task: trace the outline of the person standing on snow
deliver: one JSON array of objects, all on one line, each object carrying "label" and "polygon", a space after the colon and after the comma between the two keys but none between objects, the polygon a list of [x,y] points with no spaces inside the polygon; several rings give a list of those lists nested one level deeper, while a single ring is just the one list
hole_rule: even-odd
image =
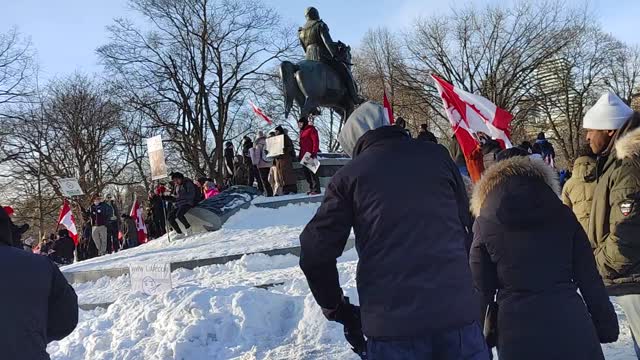
[{"label": "person standing on snow", "polygon": [[540,132],[537,137],[537,139],[534,146],[538,147],[540,155],[541,155],[543,160],[550,166],[555,167],[555,156],[556,156],[554,148],[550,142],[546,138],[544,132]]},{"label": "person standing on snow", "polygon": [[582,151],[580,156],[574,161],[573,170],[573,175],[566,182],[562,188],[562,202],[566,205],[573,211],[581,224],[586,233],[589,229],[589,221],[592,205],[593,194],[595,189],[596,184],[595,180],[596,176],[596,157],[589,147],[587,151]]},{"label": "person standing on snow", "polygon": [[596,182],[591,209],[588,232],[598,268],[610,296],[616,296],[616,301],[624,311],[632,331],[637,355],[640,359],[640,350],[637,346],[640,342],[640,114],[636,113],[612,92],[603,95],[585,115],[582,126],[587,130],[587,140],[593,152],[598,156],[596,168]]},{"label": "person standing on snow", "polygon": [[119,211],[115,200],[111,194],[107,194],[105,204],[111,208],[111,215],[108,222],[107,226],[108,230],[107,251],[108,253],[117,252],[120,248],[120,243],[118,237],[120,229]]},{"label": "person standing on snow", "polygon": [[275,159],[278,173],[280,177],[283,195],[297,194],[297,179],[294,172],[293,165],[293,160],[295,157],[295,149],[292,141],[282,126],[277,126],[275,129],[276,136],[280,135],[284,135],[284,146],[282,155],[278,155]]},{"label": "person standing on snow", "polygon": [[107,226],[109,221],[110,221],[112,208],[103,202],[101,196],[97,194],[93,199],[93,203],[88,210],[91,217],[92,233],[92,238],[98,250],[98,256],[104,256],[107,252],[108,234],[108,230]]},{"label": "person standing on snow", "polygon": [[257,136],[255,140],[254,147],[251,153],[252,157],[252,163],[255,168],[257,168],[258,182],[258,188],[261,193],[268,197],[273,196],[273,190],[268,180],[269,170],[272,165],[272,161],[266,159],[266,137],[263,131],[258,131]]},{"label": "person standing on snow", "polygon": [[[316,158],[319,151],[319,137],[317,129],[312,125],[309,122],[306,118],[302,118],[297,122],[300,130],[300,150],[298,160],[301,161],[306,153],[310,154],[312,158]],[[305,166],[302,167],[305,177],[309,185],[309,195],[317,195],[321,193],[319,176]]]},{"label": "person standing on snow", "polygon": [[11,246],[10,220],[4,209],[0,206],[0,275],[0,292],[2,296],[0,311],[1,326],[0,331],[1,359],[49,360],[49,356],[46,351],[47,344],[64,338],[74,330],[78,321],[78,304],[75,292],[55,264],[46,257],[29,253]]},{"label": "person standing on snow", "polygon": [[179,220],[183,225],[188,236],[191,226],[184,215],[196,205],[197,193],[197,189],[192,180],[184,177],[184,175],[178,172],[171,173],[171,178],[174,184],[175,188],[173,197],[169,197],[170,201],[175,201],[175,207],[168,215],[168,220],[174,230],[177,234],[176,238],[182,238],[184,235],[179,225],[176,220]]},{"label": "person standing on snow", "polygon": [[19,226],[13,223],[12,219],[14,214],[14,209],[9,206],[5,206],[4,209],[8,216],[9,216],[10,222],[11,233],[12,237],[11,246],[18,248],[23,248],[22,239],[23,234],[29,230],[29,224],[24,224]]},{"label": "person standing on snow", "polygon": [[123,239],[129,249],[138,246],[138,231],[136,223],[132,217],[126,214],[122,214],[123,230]]},{"label": "person standing on snow", "polygon": [[[342,324],[347,339],[359,355],[371,359],[454,359],[487,360],[489,355],[479,324],[478,305],[468,262],[472,222],[465,185],[457,168],[444,147],[432,143],[411,139],[405,130],[396,126],[388,126],[384,108],[368,101],[357,108],[345,123],[339,137],[340,145],[353,159],[332,177],[319,210],[300,235],[301,248],[300,265],[314,297],[328,319]],[[353,228],[359,258],[357,282],[360,307],[350,304],[340,287],[336,259],[341,256]],[[388,183],[400,183],[402,187],[389,187]]]},{"label": "person standing on snow", "polygon": [[[492,346],[497,346],[499,358],[505,360],[571,359],[592,360],[604,359],[600,343],[616,342],[619,332],[617,317],[597,270],[587,237],[575,216],[559,199],[560,188],[556,171],[541,160],[531,159],[525,150],[513,148],[500,152],[496,163],[484,173],[480,181],[475,185],[471,204],[476,219],[473,228],[474,240],[470,255],[470,263],[476,287],[485,301],[478,315],[490,314],[485,328],[497,334],[497,340],[490,340]],[[490,305],[497,294],[497,303]],[[506,161],[509,150],[514,150]]]}]

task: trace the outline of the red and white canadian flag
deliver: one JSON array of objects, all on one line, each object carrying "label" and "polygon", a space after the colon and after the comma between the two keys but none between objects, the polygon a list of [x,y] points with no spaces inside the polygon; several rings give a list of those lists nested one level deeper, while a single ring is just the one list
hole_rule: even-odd
[{"label": "red and white canadian flag", "polygon": [[383,106],[385,110],[385,114],[390,125],[393,125],[395,122],[393,111],[393,110],[387,96],[386,91],[383,91]]},{"label": "red and white canadian flag", "polygon": [[263,119],[270,125],[272,124],[272,120],[265,114],[264,113],[262,109],[261,109],[257,106],[250,100],[249,101],[249,102],[255,114],[262,118]]},{"label": "red and white canadian flag", "polygon": [[76,245],[78,244],[78,233],[76,223],[70,206],[67,200],[64,200],[63,206],[61,208],[59,215],[58,224],[64,226],[69,232],[70,236],[73,240]]},{"label": "red and white canadian flag", "polygon": [[468,165],[470,160],[472,152],[478,148],[479,142],[478,133],[484,133],[499,142],[503,149],[512,147],[509,130],[509,125],[513,117],[509,112],[500,108],[484,97],[467,92],[456,87],[435,75],[431,75],[442,99],[447,116],[453,128],[456,137],[464,154]]},{"label": "red and white canadian flag", "polygon": [[147,230],[146,225],[144,221],[143,214],[143,210],[136,196],[129,216],[133,219],[136,224],[137,231],[138,235],[138,244],[142,244],[147,242]]}]

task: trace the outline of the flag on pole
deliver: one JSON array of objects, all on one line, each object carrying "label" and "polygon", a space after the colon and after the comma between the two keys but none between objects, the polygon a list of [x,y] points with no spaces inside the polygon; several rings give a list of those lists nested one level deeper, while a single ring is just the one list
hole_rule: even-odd
[{"label": "flag on pole", "polygon": [[142,244],[147,242],[147,230],[146,225],[144,221],[143,214],[143,210],[136,196],[131,210],[130,215],[136,224],[137,231],[138,237],[138,244]]},{"label": "flag on pole", "polygon": [[[457,88],[435,75],[431,75],[442,99],[446,113],[467,162],[468,168],[472,157],[472,153],[479,147],[479,133],[484,133],[499,142],[503,149],[512,147],[509,130],[509,125],[513,117],[509,112],[498,107],[487,99],[481,96],[473,94]],[[475,176],[469,172],[475,182],[479,179],[479,173]]]},{"label": "flag on pole", "polygon": [[67,200],[65,199],[61,208],[59,215],[58,224],[64,226],[69,232],[70,236],[73,240],[76,245],[78,245],[78,233],[76,223],[70,206]]},{"label": "flag on pole", "polygon": [[389,124],[392,125],[395,123],[394,115],[393,114],[393,110],[387,96],[386,91],[387,90],[383,90],[383,106],[386,112],[386,117],[388,121]]},{"label": "flag on pole", "polygon": [[270,125],[272,125],[272,121],[268,116],[264,114],[263,110],[256,106],[250,99],[249,102],[255,114],[262,118],[263,119]]}]

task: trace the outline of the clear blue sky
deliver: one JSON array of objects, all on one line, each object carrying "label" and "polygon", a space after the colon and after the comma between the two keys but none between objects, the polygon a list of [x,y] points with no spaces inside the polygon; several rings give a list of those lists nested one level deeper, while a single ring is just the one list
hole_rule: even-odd
[{"label": "clear blue sky", "polygon": [[[0,31],[5,31],[15,24],[23,34],[30,36],[38,55],[42,80],[79,71],[90,73],[101,71],[95,49],[108,41],[106,27],[117,17],[135,18],[135,14],[127,7],[127,0],[0,0]],[[268,4],[276,8],[287,21],[297,24],[304,23],[303,13],[306,6],[312,5],[318,8],[323,19],[329,24],[333,36],[355,47],[368,29],[379,26],[387,26],[392,29],[401,29],[411,24],[412,19],[420,15],[431,15],[445,12],[451,7],[467,4],[467,0],[329,0],[304,2],[299,0],[263,0]],[[605,30],[627,42],[640,43],[637,26],[640,9],[640,0],[590,0],[591,7],[599,17]],[[477,5],[498,0],[472,0]]]}]

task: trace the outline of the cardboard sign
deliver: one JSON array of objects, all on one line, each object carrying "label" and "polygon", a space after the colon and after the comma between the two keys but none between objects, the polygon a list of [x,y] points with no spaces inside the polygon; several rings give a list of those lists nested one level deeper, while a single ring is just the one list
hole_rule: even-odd
[{"label": "cardboard sign", "polygon": [[308,151],[303,157],[303,158],[300,163],[304,166],[311,170],[314,174],[317,173],[318,170],[320,166],[320,161],[316,158],[312,158],[310,153]]},{"label": "cardboard sign", "polygon": [[152,264],[130,265],[129,274],[130,272],[131,290],[133,292],[141,292],[150,295],[156,295],[172,290],[170,263],[166,263],[164,264]]},{"label": "cardboard sign", "polygon": [[149,159],[151,170],[152,180],[159,180],[168,177],[167,168],[165,161],[162,139],[160,135],[147,139],[147,145],[148,149]]},{"label": "cardboard sign", "polygon": [[78,180],[74,178],[67,178],[63,179],[58,179],[58,183],[59,183],[62,194],[66,197],[71,197],[84,195],[84,193],[78,182]]},{"label": "cardboard sign", "polygon": [[267,145],[266,147],[267,155],[272,158],[284,154],[284,135],[277,135],[279,136],[268,137],[266,140]]}]

